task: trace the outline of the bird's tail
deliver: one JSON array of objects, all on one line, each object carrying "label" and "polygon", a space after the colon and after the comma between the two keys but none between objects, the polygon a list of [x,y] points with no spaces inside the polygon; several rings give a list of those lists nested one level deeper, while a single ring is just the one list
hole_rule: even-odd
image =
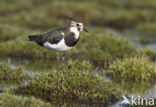
[{"label": "bird's tail", "polygon": [[29,35],[31,36],[27,36],[29,37],[29,41],[34,41],[38,40],[39,35]]}]

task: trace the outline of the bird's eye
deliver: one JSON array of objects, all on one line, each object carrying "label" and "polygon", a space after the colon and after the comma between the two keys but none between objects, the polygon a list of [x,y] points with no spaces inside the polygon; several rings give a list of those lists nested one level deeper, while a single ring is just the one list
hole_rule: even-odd
[{"label": "bird's eye", "polygon": [[77,28],[79,25],[80,24],[76,24]]}]

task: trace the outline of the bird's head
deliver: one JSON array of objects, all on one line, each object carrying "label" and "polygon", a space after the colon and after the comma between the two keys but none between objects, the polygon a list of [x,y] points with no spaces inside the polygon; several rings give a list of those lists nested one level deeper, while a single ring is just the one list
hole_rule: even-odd
[{"label": "bird's head", "polygon": [[77,21],[73,19],[68,17],[71,21],[70,26],[71,28],[75,29],[79,32],[83,31],[88,32],[86,28],[84,27],[83,23],[79,22],[77,22]]}]

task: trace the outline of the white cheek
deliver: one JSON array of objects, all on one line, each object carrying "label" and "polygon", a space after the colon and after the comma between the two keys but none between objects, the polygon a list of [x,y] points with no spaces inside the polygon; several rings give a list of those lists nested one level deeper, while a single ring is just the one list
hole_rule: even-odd
[{"label": "white cheek", "polygon": [[83,27],[79,30],[82,31],[83,31]]}]

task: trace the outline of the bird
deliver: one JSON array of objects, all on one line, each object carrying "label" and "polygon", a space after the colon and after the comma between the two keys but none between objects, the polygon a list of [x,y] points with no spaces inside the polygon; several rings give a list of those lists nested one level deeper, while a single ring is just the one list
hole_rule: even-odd
[{"label": "bird", "polygon": [[89,31],[85,28],[83,23],[75,20],[76,19],[74,19],[70,17],[66,17],[70,20],[70,24],[68,26],[60,28],[55,29],[43,34],[31,35],[28,36],[29,40],[29,41],[33,41],[37,43],[39,45],[43,47],[47,48],[51,50],[56,51],[56,55],[57,65],[58,68],[60,58],[59,55],[60,52],[63,52],[62,60],[63,60],[65,66],[65,57],[66,51],[69,51],[70,50],[76,45],[80,38],[80,32],[83,31],[87,32]]}]

